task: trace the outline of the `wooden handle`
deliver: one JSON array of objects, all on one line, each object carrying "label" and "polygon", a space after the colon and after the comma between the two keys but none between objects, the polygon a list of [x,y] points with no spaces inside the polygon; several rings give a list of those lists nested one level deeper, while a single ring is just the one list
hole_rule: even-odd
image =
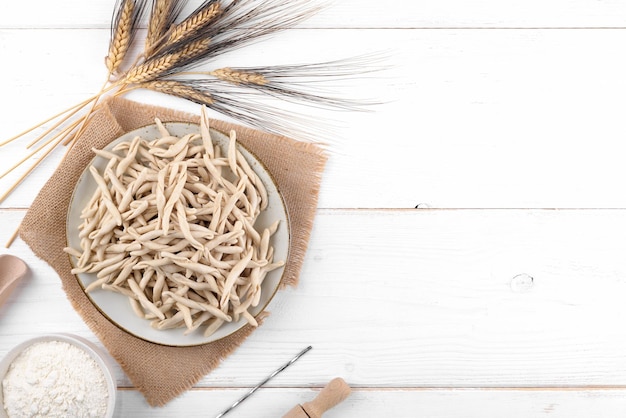
[{"label": "wooden handle", "polygon": [[19,282],[27,272],[28,268],[24,261],[15,256],[7,254],[2,254],[0,257],[0,307],[7,301],[10,294],[17,286]]},{"label": "wooden handle", "polygon": [[323,413],[335,406],[344,400],[349,396],[351,390],[347,383],[341,378],[335,378],[328,383],[321,391],[314,400],[305,403],[301,406],[310,418],[322,418]]},{"label": "wooden handle", "polygon": [[282,418],[306,418],[310,417],[306,414],[301,405],[297,405],[294,407],[283,416]]}]

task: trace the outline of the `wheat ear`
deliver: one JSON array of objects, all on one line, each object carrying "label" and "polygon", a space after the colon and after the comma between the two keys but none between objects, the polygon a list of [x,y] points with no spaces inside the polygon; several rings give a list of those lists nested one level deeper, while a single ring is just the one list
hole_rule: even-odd
[{"label": "wheat ear", "polygon": [[116,23],[113,31],[112,38],[110,42],[108,55],[105,58],[105,64],[110,74],[115,73],[121,64],[130,46],[132,36],[134,21],[135,4],[133,0],[123,0],[120,11],[119,18]]},{"label": "wheat ear", "polygon": [[189,44],[178,50],[160,55],[146,61],[130,69],[126,76],[122,79],[122,83],[127,84],[135,84],[147,82],[168,74],[177,68],[181,63],[188,62],[206,50],[210,43],[210,39],[200,39]]},{"label": "wheat ear", "polygon": [[268,80],[262,75],[257,73],[231,69],[227,67],[212,71],[207,73],[221,80],[240,85],[241,84],[247,84],[264,85],[268,83]]},{"label": "wheat ear", "polygon": [[145,55],[150,56],[157,48],[167,30],[168,16],[172,9],[174,3],[173,0],[155,0],[153,6],[148,26],[145,42]]},{"label": "wheat ear", "polygon": [[214,103],[214,101],[211,95],[184,84],[177,81],[164,80],[162,81],[153,81],[141,84],[139,87],[144,88],[179,97],[201,104],[210,105]]},{"label": "wheat ear", "polygon": [[166,45],[171,45],[191,36],[214,20],[221,12],[221,8],[220,3],[216,2],[211,4],[207,7],[192,15],[179,24],[174,26],[170,32]]}]

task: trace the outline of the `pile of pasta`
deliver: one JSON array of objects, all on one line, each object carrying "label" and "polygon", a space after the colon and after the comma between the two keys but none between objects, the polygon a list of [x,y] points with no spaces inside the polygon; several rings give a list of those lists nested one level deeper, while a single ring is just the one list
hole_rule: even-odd
[{"label": "pile of pasta", "polygon": [[120,293],[127,296],[136,314],[149,320],[155,329],[186,328],[185,334],[202,327],[205,336],[212,335],[224,322],[237,321],[242,317],[255,327],[258,323],[248,309],[259,304],[263,280],[268,272],[283,265],[283,261],[274,262],[270,238],[278,228],[278,221],[261,231],[254,229],[255,221],[268,204],[267,192],[262,182],[236,147],[236,133],[232,130],[225,156],[211,138],[207,116],[203,109],[199,134],[189,134],[182,137],[172,136],[158,119],[156,121],[161,137],[150,141],[138,137],[115,146],[112,151],[94,150],[97,155],[108,161],[102,173],[91,165],[89,169],[98,187],[82,212],[80,230],[80,249],[68,248],[64,249],[75,258],[73,274],[94,273],[97,277],[85,290],[103,289]]}]

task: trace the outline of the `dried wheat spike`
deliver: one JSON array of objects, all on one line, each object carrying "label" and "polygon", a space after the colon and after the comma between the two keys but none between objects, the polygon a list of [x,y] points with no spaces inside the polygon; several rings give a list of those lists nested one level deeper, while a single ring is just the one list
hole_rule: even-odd
[{"label": "dried wheat spike", "polygon": [[130,70],[124,79],[125,84],[142,83],[153,80],[161,75],[175,66],[180,57],[179,54],[168,54],[146,62]]},{"label": "dried wheat spike", "polygon": [[120,66],[129,47],[131,42],[134,20],[133,16],[135,8],[134,0],[124,0],[120,13],[120,16],[114,31],[109,48],[109,52],[105,59],[106,66],[110,73],[114,73]]},{"label": "dried wheat spike", "polygon": [[168,15],[172,9],[173,4],[173,0],[154,0],[153,7],[148,25],[148,29],[145,42],[145,49],[146,55],[151,55],[161,41],[164,34],[167,30],[166,26],[167,24]]},{"label": "dried wheat spike", "polygon": [[220,14],[221,8],[219,3],[214,3],[198,13],[191,16],[179,24],[173,27],[166,44],[170,45],[182,40],[195,33],[199,29],[204,27],[209,24],[212,20]]},{"label": "dried wheat spike", "polygon": [[156,91],[186,99],[201,104],[210,105],[214,103],[214,101],[210,94],[197,90],[190,86],[174,81],[162,80],[164,81],[153,81],[141,84],[140,87]]},{"label": "dried wheat spike", "polygon": [[180,65],[192,60],[207,49],[210,43],[210,39],[200,39],[200,40],[192,42],[181,49],[172,52],[157,56],[131,69],[124,78],[123,82],[127,84],[142,83],[154,80],[159,77],[170,73],[176,69]]},{"label": "dried wheat spike", "polygon": [[247,72],[239,70],[234,70],[228,67],[219,69],[210,72],[210,74],[221,80],[229,82],[235,84],[247,84],[264,85],[268,83],[268,80],[262,75],[257,73],[251,72]]}]

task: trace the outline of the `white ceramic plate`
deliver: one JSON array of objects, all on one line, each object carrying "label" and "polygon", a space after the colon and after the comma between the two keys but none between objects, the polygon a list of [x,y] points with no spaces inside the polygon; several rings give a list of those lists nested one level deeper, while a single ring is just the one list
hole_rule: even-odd
[{"label": "white ceramic plate", "polygon": [[[183,336],[185,329],[157,330],[151,327],[148,321],[137,316],[132,309],[126,296],[114,292],[98,289],[86,294],[92,302],[109,320],[120,328],[144,340],[168,346],[190,346],[204,344],[220,339],[233,333],[245,325],[247,321],[243,319],[238,322],[226,323],[210,336],[204,338],[202,327],[194,332]],[[290,237],[288,225],[288,215],[281,195],[272,177],[257,158],[238,143],[238,148],[251,167],[261,179],[267,190],[269,203],[267,209],[260,214],[255,225],[257,230],[261,230],[279,219],[281,225],[271,239],[271,244],[274,248],[274,261],[287,260]],[[88,202],[97,186],[87,167],[77,183],[69,206],[67,222],[67,238],[69,246],[80,250],[79,226],[82,222],[80,215],[84,207]],[[261,287],[261,299],[257,307],[250,309],[251,315],[256,315],[264,309],[273,297],[278,288],[284,271],[283,267],[268,273]],[[156,125],[150,125],[125,134],[108,145],[105,149],[109,150],[121,142],[130,141],[137,135],[148,140],[161,137]],[[199,126],[195,124],[174,122],[164,124],[172,135],[181,137],[189,133],[199,132]],[[228,137],[219,131],[211,130],[213,142],[221,147],[225,156]],[[80,285],[84,288],[96,279],[95,274],[77,274]],[[102,173],[107,160],[97,156],[91,163]]]}]

